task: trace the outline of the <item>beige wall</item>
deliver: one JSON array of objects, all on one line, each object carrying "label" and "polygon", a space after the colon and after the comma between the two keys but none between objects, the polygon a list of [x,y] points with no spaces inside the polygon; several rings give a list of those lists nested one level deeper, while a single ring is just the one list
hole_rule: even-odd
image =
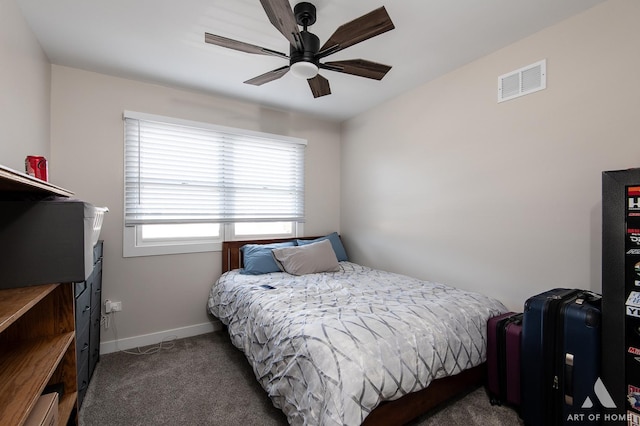
[{"label": "beige wall", "polygon": [[35,37],[27,25],[15,0],[0,0],[0,164],[24,172],[24,160],[27,155],[41,155],[48,157],[50,153],[49,143],[50,105],[50,66],[48,60]]},{"label": "beige wall", "polygon": [[[640,166],[640,86],[638,76],[640,65],[640,3],[636,0],[612,0],[485,57],[342,124],[342,180],[341,227],[347,249],[355,261],[494,295],[513,309],[521,310],[526,297],[553,287],[579,287],[600,291],[601,261],[601,171]],[[497,104],[497,76],[547,58],[547,90]]]},{"label": "beige wall", "polygon": [[123,110],[129,110],[279,134],[307,139],[306,166],[306,199],[307,221],[304,228],[307,235],[323,234],[339,230],[340,151],[339,125],[301,115],[270,110],[251,104],[93,73],[54,65],[52,69],[52,103],[51,162],[56,168],[57,184],[75,191],[78,197],[99,206],[109,206],[110,212],[106,215],[101,235],[105,242],[104,280],[103,298],[122,301],[123,311],[114,315],[116,326],[102,332],[102,342],[111,341],[116,337],[122,339],[156,333],[182,327],[192,327],[210,322],[205,309],[207,296],[211,285],[220,274],[221,252],[129,258],[122,258],[123,200]]}]

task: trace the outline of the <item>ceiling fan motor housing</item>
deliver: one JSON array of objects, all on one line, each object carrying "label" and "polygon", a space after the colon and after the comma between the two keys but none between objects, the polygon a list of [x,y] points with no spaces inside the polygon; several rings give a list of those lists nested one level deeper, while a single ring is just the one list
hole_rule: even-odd
[{"label": "ceiling fan motor housing", "polygon": [[301,61],[314,63],[317,66],[320,60],[315,57],[320,47],[320,40],[316,35],[307,31],[300,31],[304,51],[299,51],[293,46],[290,47],[290,65]]}]

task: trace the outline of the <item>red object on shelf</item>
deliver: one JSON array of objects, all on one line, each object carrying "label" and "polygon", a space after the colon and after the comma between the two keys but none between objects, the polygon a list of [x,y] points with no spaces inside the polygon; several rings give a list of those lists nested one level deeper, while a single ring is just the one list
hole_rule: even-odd
[{"label": "red object on shelf", "polygon": [[25,165],[26,173],[29,175],[44,181],[48,181],[48,166],[46,158],[42,156],[27,156],[25,160]]}]

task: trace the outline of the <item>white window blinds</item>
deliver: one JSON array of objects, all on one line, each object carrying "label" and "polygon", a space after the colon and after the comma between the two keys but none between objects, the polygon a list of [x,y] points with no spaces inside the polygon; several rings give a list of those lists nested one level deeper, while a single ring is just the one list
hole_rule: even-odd
[{"label": "white window blinds", "polygon": [[298,139],[152,116],[125,111],[125,225],[161,223],[172,223],[288,221],[304,221],[304,156],[306,141]]}]

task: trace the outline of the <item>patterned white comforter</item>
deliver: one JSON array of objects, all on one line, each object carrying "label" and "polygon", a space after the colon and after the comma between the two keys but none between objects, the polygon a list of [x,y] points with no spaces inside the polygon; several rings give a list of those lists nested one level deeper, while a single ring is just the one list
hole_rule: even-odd
[{"label": "patterned white comforter", "polygon": [[208,303],[208,310],[227,326],[233,344],[243,351],[253,367],[255,375],[276,406],[284,411],[291,425],[360,425],[364,419],[381,401],[397,399],[406,394],[427,387],[432,380],[455,374],[484,362],[486,358],[486,324],[488,318],[507,311],[500,302],[480,294],[457,289],[444,285],[372,269],[348,262],[340,262],[341,272],[313,274],[298,277],[283,273],[259,275],[242,275],[236,270],[225,273],[212,287]]}]

